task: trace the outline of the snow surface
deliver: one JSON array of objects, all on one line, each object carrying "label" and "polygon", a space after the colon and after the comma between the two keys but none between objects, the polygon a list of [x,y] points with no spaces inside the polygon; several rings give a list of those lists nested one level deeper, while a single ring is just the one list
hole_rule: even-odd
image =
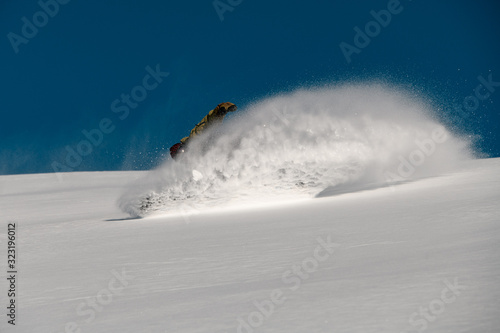
[{"label": "snow surface", "polygon": [[[272,291],[279,288],[286,298],[258,328],[250,328],[256,332],[392,332],[415,331],[423,327],[422,319],[413,327],[409,322],[410,315],[433,301],[437,314],[433,321],[427,321],[429,332],[499,332],[499,250],[500,238],[499,211],[500,159],[472,160],[453,173],[389,187],[306,200],[299,203],[264,208],[240,209],[195,214],[129,219],[114,204],[128,181],[142,177],[143,172],[68,173],[60,183],[54,174],[44,174],[1,177],[2,250],[1,271],[6,272],[5,248],[7,221],[17,221],[19,243],[19,305],[16,330],[1,319],[1,332],[64,332],[66,323],[74,322],[82,332],[238,332],[238,318],[246,318],[257,309],[254,303],[270,300]],[[319,237],[326,241],[328,237],[338,245],[328,259],[320,262],[315,270],[311,259],[305,265],[312,271],[296,290],[292,290],[296,282],[284,282],[281,277],[308,258],[313,258]],[[133,276],[121,293],[113,296],[108,305],[106,289],[113,278],[113,270]],[[438,301],[447,281],[452,283],[467,287],[441,310]],[[98,296],[104,304],[92,319],[85,301]],[[5,303],[6,282],[3,278],[0,286]],[[77,314],[77,308],[83,306],[84,315]],[[253,314],[254,323],[259,323],[259,315]]]},{"label": "snow surface", "polygon": [[[500,260],[499,255],[500,233],[500,159],[470,160],[466,142],[442,127],[432,116],[432,106],[404,93],[378,86],[350,86],[298,92],[261,101],[229,121],[219,133],[209,133],[193,144],[182,162],[168,161],[152,172],[94,172],[0,176],[0,272],[7,272],[7,223],[16,222],[18,245],[17,315],[15,328],[7,323],[7,279],[0,279],[1,309],[0,332],[246,332],[499,332],[500,323]],[[146,199],[153,203],[147,210],[139,209]]]}]

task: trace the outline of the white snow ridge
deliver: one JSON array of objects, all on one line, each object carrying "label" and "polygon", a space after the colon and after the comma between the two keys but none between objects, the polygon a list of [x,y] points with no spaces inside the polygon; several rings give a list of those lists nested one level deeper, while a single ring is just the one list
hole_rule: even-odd
[{"label": "white snow ridge", "polygon": [[432,176],[448,171],[459,161],[470,157],[467,143],[453,135],[433,119],[432,109],[424,100],[415,98],[394,88],[375,84],[371,85],[354,85],[312,90],[301,90],[291,94],[271,98],[255,103],[222,126],[194,140],[189,151],[180,162],[168,161],[145,178],[132,184],[119,201],[119,207],[133,216],[143,216],[155,211],[174,213],[191,209],[201,211],[208,208],[265,203],[272,201],[296,200],[383,186],[396,181],[408,181],[424,176]]}]

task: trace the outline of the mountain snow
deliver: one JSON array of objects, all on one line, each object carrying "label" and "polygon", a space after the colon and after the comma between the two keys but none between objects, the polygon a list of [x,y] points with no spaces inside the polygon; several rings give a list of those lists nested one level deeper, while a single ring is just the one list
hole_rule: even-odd
[{"label": "mountain snow", "polygon": [[[167,161],[151,172],[83,172],[0,176],[0,256],[1,332],[57,333],[68,332],[173,332],[177,333],[330,332],[499,332],[500,322],[499,304],[500,258],[500,159],[471,159],[467,142],[455,136],[432,117],[431,106],[407,94],[378,86],[354,86],[297,92],[264,100],[233,116],[218,132],[210,132],[194,143],[182,161]],[[7,272],[8,226],[16,224],[16,297],[7,296],[11,283]],[[10,298],[16,300],[15,326],[8,323]],[[152,204],[141,210],[148,199]]]}]

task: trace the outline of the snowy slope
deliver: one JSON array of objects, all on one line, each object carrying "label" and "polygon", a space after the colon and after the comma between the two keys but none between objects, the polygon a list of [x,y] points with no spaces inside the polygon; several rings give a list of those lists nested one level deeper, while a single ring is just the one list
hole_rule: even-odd
[{"label": "snowy slope", "polygon": [[[18,227],[19,279],[18,315],[15,329],[8,324],[4,313],[0,325],[0,332],[343,332],[400,332],[424,330],[430,332],[498,332],[500,325],[499,307],[500,181],[500,159],[466,161],[457,171],[393,186],[360,191],[355,187],[342,189],[345,194],[305,199],[298,202],[263,207],[222,209],[205,212],[155,216],[132,220],[115,206],[129,181],[143,177],[142,172],[67,173],[61,183],[54,174],[0,176],[1,251],[0,272],[6,272],[6,234],[8,221],[15,221]],[[0,285],[3,313],[5,309],[6,281],[3,277]],[[337,245],[323,248],[321,242]]]},{"label": "snowy slope", "polygon": [[[17,223],[17,306],[16,329],[20,332],[379,332],[498,332],[499,266],[499,159],[471,160],[467,142],[442,126],[435,118],[432,104],[407,92],[375,83],[303,90],[262,100],[233,116],[222,128],[215,128],[190,142],[189,150],[179,162],[168,160],[152,172],[107,172],[0,176],[1,251],[0,272],[7,272],[7,231],[9,223]],[[9,288],[7,279],[1,278],[0,294],[5,297]],[[4,314],[0,331],[13,331]],[[2,298],[5,315],[8,299]]]}]

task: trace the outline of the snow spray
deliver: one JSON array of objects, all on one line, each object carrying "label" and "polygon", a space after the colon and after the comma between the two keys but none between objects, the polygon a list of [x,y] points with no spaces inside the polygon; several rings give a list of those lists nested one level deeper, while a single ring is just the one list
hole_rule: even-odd
[{"label": "snow spray", "polygon": [[471,157],[468,141],[454,135],[435,119],[432,104],[410,92],[378,83],[335,86],[301,90],[260,100],[244,108],[221,126],[207,131],[190,142],[189,152],[179,161],[169,160],[142,179],[130,185],[118,202],[122,210],[134,216],[144,216],[153,211],[180,212],[192,209],[197,211],[215,207],[222,207],[298,199],[313,198],[326,189],[353,184],[384,184],[394,179],[409,181],[446,172],[455,166],[458,161]]}]

